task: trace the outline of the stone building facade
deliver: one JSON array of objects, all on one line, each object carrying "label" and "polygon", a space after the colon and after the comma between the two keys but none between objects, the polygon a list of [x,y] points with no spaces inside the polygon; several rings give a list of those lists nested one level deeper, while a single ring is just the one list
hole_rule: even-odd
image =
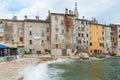
[{"label": "stone building facade", "polygon": [[117,29],[118,26],[113,24],[109,25],[111,26],[111,36],[112,48],[112,54],[117,54],[118,44],[118,35],[117,31],[118,27]]},{"label": "stone building facade", "polygon": [[25,28],[24,33],[25,43],[24,41],[25,50],[31,53],[36,53],[43,54],[47,51],[45,50],[50,50],[50,23],[49,22],[44,20],[40,20],[38,16],[36,16],[36,19],[27,19],[27,16],[25,16],[24,25],[24,30]]},{"label": "stone building facade", "polygon": [[75,25],[76,31],[76,36],[75,34],[76,38],[76,46],[77,52],[84,52],[88,53],[89,52],[88,48],[89,42],[88,38],[89,34],[88,36],[89,32],[88,30],[89,24],[90,21],[83,19],[76,19],[76,23],[75,21],[76,25],[75,23],[76,27]]},{"label": "stone building facade", "polygon": [[66,14],[52,13],[51,14],[51,48],[53,55],[68,55],[69,52],[70,54],[74,53],[75,49],[75,40],[76,42],[75,37],[75,33],[74,35],[75,31],[75,24],[74,26],[75,19],[75,15],[71,14],[72,13],[67,14],[66,12]]},{"label": "stone building facade", "polygon": [[111,29],[110,25],[103,25],[104,30],[103,28],[104,32],[103,30],[103,39],[104,47],[103,45],[104,49],[103,47],[103,53],[108,54],[112,53],[112,49],[111,38]]},{"label": "stone building facade", "polygon": [[112,53],[117,55],[120,56],[120,25],[116,24],[110,24],[112,32],[111,31],[111,35],[112,49]]},{"label": "stone building facade", "polygon": [[1,20],[0,29],[0,42],[12,48],[18,48],[21,53],[23,51],[24,43],[24,22],[21,20],[17,20],[17,18],[18,17],[14,16],[13,19],[1,19],[0,22]]}]

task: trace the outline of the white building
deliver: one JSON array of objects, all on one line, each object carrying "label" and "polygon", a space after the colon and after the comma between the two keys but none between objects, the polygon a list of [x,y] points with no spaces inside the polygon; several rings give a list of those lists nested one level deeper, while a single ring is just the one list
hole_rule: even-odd
[{"label": "white building", "polygon": [[76,28],[75,26],[76,30],[76,36],[75,34],[77,41],[76,40],[77,45],[76,43],[76,47],[78,51],[79,52],[88,52],[89,51],[88,48],[89,44],[88,46],[89,42],[88,40],[89,36],[88,38],[89,34],[88,28],[89,26],[89,21],[84,19],[76,19],[76,25],[75,23]]},{"label": "white building", "polygon": [[117,56],[120,56],[120,25],[117,25],[117,34],[118,43],[117,46],[118,44],[117,48],[118,46],[117,51]]},{"label": "white building", "polygon": [[103,28],[104,32],[103,33],[103,37],[104,47],[103,45],[104,49],[103,47],[103,53],[110,54],[108,53],[112,53],[112,49],[111,38],[111,26],[107,25],[103,25],[104,30]]}]

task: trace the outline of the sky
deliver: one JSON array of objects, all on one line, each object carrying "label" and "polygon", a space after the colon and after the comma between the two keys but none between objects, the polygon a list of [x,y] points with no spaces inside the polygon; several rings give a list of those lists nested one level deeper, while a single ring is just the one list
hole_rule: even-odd
[{"label": "sky", "polygon": [[13,15],[16,16],[17,16],[18,19],[24,19],[25,14],[26,16],[27,14],[28,18],[32,18],[34,19],[36,15],[39,15],[40,19],[46,19],[46,18],[48,14],[48,10],[49,10],[54,13],[64,13],[66,7],[67,8],[70,10],[74,10],[75,2],[77,2],[77,5],[79,13],[79,18],[83,18],[81,17],[85,16],[85,19],[92,20],[90,19],[95,18],[97,19],[99,23],[108,24],[112,23],[116,24],[120,24],[120,0],[0,0],[0,19],[12,19]]}]

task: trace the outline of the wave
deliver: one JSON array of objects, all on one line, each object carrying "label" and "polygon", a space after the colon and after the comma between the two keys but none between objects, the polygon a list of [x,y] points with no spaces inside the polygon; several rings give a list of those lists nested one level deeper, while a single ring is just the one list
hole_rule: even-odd
[{"label": "wave", "polygon": [[[64,71],[53,68],[50,70],[48,66],[49,64],[58,63],[58,64],[61,63],[69,63],[73,61],[74,60],[64,59],[59,59],[59,60],[44,62],[46,63],[41,63],[37,65],[32,65],[28,67],[26,67],[20,74],[25,78],[22,80],[62,80],[61,77],[60,77],[56,74],[60,73],[59,74],[64,72]],[[51,72],[52,69],[52,74]]]}]

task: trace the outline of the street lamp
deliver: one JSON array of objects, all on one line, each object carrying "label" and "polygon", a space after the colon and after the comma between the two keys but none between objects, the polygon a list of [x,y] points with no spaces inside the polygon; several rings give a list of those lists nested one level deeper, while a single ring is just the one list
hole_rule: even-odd
[{"label": "street lamp", "polygon": [[14,40],[12,40],[12,56],[14,53]]}]

